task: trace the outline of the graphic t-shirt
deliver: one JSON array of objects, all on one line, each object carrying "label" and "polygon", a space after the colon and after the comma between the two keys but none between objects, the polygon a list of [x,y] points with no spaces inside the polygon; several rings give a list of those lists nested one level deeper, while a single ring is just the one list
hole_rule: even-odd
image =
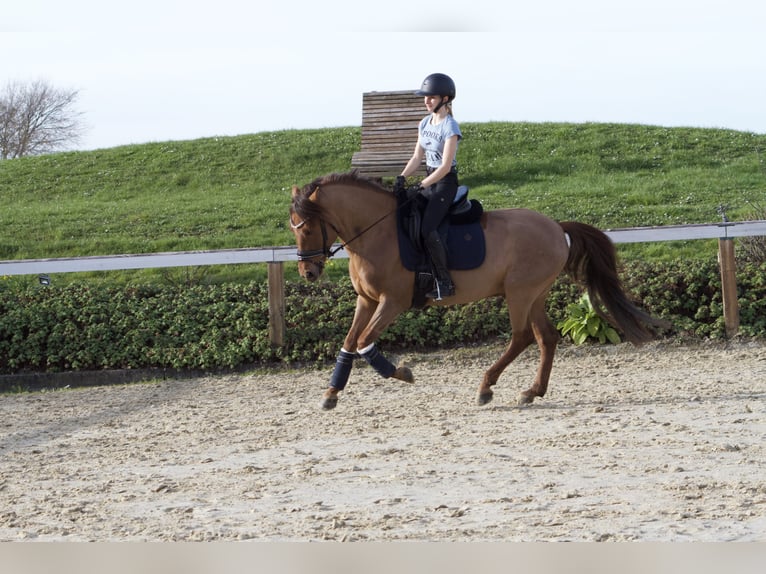
[{"label": "graphic t-shirt", "polygon": [[[437,168],[442,166],[444,146],[446,141],[454,135],[458,135],[458,141],[463,138],[458,124],[453,116],[449,115],[440,123],[435,125],[430,123],[433,115],[429,115],[422,119],[419,126],[420,142],[425,152],[426,165],[431,168]],[[457,163],[456,159],[453,159],[452,166],[454,167]]]}]

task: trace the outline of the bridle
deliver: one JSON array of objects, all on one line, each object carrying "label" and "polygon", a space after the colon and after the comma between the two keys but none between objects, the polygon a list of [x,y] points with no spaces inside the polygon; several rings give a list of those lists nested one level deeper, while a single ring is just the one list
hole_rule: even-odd
[{"label": "bridle", "polygon": [[[298,261],[309,261],[318,257],[324,257],[329,260],[332,257],[339,251],[345,247],[346,243],[344,243],[332,250],[328,244],[328,236],[325,221],[320,218],[320,227],[322,235],[322,248],[311,250],[297,250]],[[294,224],[291,218],[290,224],[293,229],[297,230],[304,226],[308,220],[303,220],[297,224]],[[314,261],[314,264],[323,269],[326,261]]]}]

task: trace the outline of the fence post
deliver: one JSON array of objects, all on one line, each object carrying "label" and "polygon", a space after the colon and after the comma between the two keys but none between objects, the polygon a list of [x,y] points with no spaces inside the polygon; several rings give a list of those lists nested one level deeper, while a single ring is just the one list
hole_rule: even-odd
[{"label": "fence post", "polygon": [[723,308],[726,336],[731,337],[737,333],[740,321],[738,303],[736,277],[736,264],[733,238],[723,237],[719,239],[719,252],[718,256],[721,276]]},{"label": "fence post", "polygon": [[269,337],[272,344],[278,346],[284,346],[285,321],[284,280],[284,266],[282,262],[268,262],[268,294],[269,316]]}]

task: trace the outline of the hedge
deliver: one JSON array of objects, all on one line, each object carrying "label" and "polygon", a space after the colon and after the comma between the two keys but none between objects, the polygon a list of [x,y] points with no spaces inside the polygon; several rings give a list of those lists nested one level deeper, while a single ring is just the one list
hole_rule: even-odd
[{"label": "hedge", "polygon": [[[314,284],[290,281],[286,286],[286,344],[282,347],[271,346],[268,334],[267,283],[184,286],[157,285],[133,287],[75,285],[19,288],[0,281],[0,374],[81,370],[163,368],[213,371],[294,363],[334,361],[351,320],[356,298],[348,278],[339,281]],[[724,338],[720,274],[716,261],[700,264],[631,262],[623,267],[624,284],[636,301],[654,314],[670,320],[675,328],[665,337],[684,338]],[[379,344],[385,349],[396,350],[433,348],[509,338],[511,332],[503,299],[493,298],[467,305],[406,311],[383,335]],[[766,265],[747,265],[738,271],[741,336],[766,337]],[[567,305],[579,299],[582,289],[563,276],[555,284],[549,299],[549,311],[554,324],[564,318]]]}]

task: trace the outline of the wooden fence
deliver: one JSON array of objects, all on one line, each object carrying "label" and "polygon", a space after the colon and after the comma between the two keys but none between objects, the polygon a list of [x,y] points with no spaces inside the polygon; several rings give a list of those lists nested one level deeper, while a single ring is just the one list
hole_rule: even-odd
[{"label": "wooden fence", "polygon": [[[296,247],[276,247],[163,253],[0,261],[0,276],[23,275],[37,275],[44,279],[55,273],[102,271],[215,265],[264,263],[268,264],[269,328],[271,341],[276,345],[283,345],[285,328],[284,313],[284,276],[283,263],[287,261],[297,261]],[[733,240],[737,237],[752,236],[766,236],[766,220],[754,221],[613,229],[605,231],[614,243],[629,243],[709,239],[718,239],[718,255],[721,275],[724,316],[727,336],[732,336],[738,331],[739,321]],[[335,256],[342,259],[348,257],[343,250]]]}]

